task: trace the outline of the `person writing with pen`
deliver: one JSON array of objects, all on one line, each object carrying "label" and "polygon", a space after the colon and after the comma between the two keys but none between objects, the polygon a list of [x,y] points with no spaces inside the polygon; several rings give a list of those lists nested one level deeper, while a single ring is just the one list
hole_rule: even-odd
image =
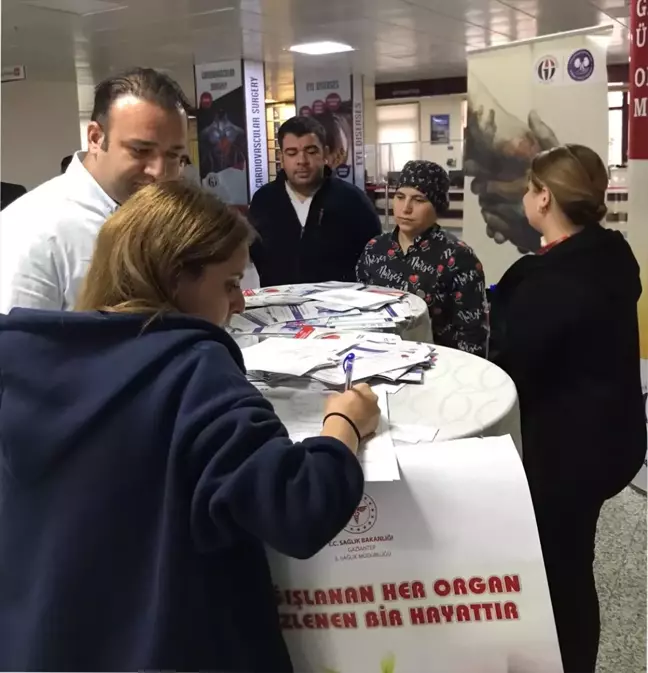
[{"label": "person writing with pen", "polygon": [[291,673],[292,665],[282,636],[264,544],[297,559],[311,557],[332,540],[351,518],[363,494],[364,478],[356,454],[360,440],[374,432],[380,419],[377,398],[366,384],[328,398],[320,435],[294,444],[270,404],[246,379],[241,352],[222,327],[245,306],[240,285],[253,232],[244,218],[201,189],[184,181],[150,185],[138,191],[103,225],[75,312],[15,309],[0,318],[2,505],[0,509],[0,670],[206,670],[236,673]]}]

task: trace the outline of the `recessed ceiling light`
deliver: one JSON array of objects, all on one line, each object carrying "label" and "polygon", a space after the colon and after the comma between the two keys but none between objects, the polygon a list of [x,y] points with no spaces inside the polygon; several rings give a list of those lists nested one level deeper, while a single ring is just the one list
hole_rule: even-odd
[{"label": "recessed ceiling light", "polygon": [[314,55],[322,55],[340,53],[354,51],[354,48],[347,44],[330,41],[306,43],[290,46],[289,51],[303,54]]}]

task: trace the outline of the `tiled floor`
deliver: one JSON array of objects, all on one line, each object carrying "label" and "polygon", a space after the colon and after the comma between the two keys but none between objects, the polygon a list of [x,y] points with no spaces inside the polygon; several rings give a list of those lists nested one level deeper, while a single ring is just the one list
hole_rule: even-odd
[{"label": "tiled floor", "polygon": [[647,633],[646,616],[647,598],[646,594],[647,574],[646,496],[628,488],[606,504],[602,512],[598,528],[595,568],[601,611],[602,630],[597,671],[601,673],[646,673],[646,645]]}]

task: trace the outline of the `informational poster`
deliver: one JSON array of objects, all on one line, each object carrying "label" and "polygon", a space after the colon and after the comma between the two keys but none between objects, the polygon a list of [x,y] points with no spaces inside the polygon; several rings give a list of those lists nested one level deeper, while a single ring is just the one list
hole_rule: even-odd
[{"label": "informational poster", "polygon": [[297,114],[301,116],[311,116],[321,123],[326,133],[330,167],[337,176],[350,182],[354,181],[353,169],[354,161],[354,133],[352,87],[351,74],[346,70],[324,72],[316,71],[296,70],[295,75],[295,97]]},{"label": "informational poster", "polygon": [[442,114],[440,115],[431,115],[430,120],[431,125],[430,134],[430,142],[433,144],[443,144],[447,145],[450,144],[450,114]]},{"label": "informational poster", "polygon": [[3,65],[1,69],[1,79],[2,83],[9,82],[18,81],[26,79],[26,74],[24,65],[10,65],[12,66]]},{"label": "informational poster", "polygon": [[243,206],[248,205],[248,144],[246,132],[246,111],[242,61],[233,61],[195,65],[196,92],[198,104],[197,117],[201,183],[225,202],[232,205]]},{"label": "informational poster", "polygon": [[249,196],[250,200],[258,189],[268,182],[268,148],[265,106],[265,87],[264,66],[262,62],[244,61],[243,66],[246,116],[247,144],[249,155],[248,168]]},{"label": "informational poster", "polygon": [[610,30],[603,28],[545,37],[471,53],[468,58],[468,115],[464,150],[465,190],[463,239],[475,249],[483,264],[488,283],[496,283],[507,269],[522,254],[536,251],[540,246],[540,235],[529,224],[524,214],[522,199],[527,187],[527,174],[532,158],[541,151],[565,143],[578,143],[589,146],[607,162],[608,148],[608,88],[606,54]]},{"label": "informational poster", "polygon": [[532,505],[521,461],[510,436],[399,447],[400,482],[367,483],[365,495],[342,533],[315,557],[304,562],[269,553],[282,627],[296,671],[303,673],[544,673],[562,673],[556,632]]},{"label": "informational poster", "polygon": [[[641,279],[643,290],[638,309],[640,334],[641,360],[641,371],[646,423],[648,428],[648,221],[646,217],[648,210],[648,125],[648,0],[630,0],[630,27],[631,39],[629,127],[629,160],[628,173],[629,197],[628,240],[641,267]],[[646,492],[648,483],[647,461],[632,484]]]}]

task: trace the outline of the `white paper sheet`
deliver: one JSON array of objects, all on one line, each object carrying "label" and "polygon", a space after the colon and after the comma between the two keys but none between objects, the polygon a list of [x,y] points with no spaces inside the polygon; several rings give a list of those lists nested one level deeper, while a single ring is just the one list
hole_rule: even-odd
[{"label": "white paper sheet", "polygon": [[320,292],[310,295],[312,299],[331,304],[341,304],[349,307],[365,309],[377,308],[399,300],[399,298],[387,295],[366,292],[359,290],[353,290],[337,289]]},{"label": "white paper sheet", "polygon": [[[401,383],[409,379],[419,381],[423,378],[420,372],[410,375],[409,370],[429,362],[431,354],[428,346],[411,342],[395,341],[367,335],[361,340],[352,333],[340,333],[319,338],[294,338],[269,338],[242,351],[246,367],[249,372],[259,372],[300,377],[306,375],[328,386],[341,387],[347,379],[343,367],[343,360],[350,353],[356,355],[351,378],[354,383],[381,376],[393,381],[400,379],[407,372]],[[395,370],[395,375],[388,375]]]},{"label": "white paper sheet", "polygon": [[337,352],[345,347],[345,343],[342,339],[333,341],[319,340],[299,340],[276,338],[270,338],[258,344],[242,350],[245,366],[248,371],[256,371],[297,376],[302,376],[316,368],[334,362],[333,358]]},{"label": "white paper sheet", "polygon": [[[379,346],[375,346],[373,351],[366,349],[364,344],[353,348],[349,351],[354,353],[356,357],[353,368],[352,381],[359,382],[377,376],[383,375],[387,372],[402,369],[404,362],[408,369],[417,365],[425,363],[429,360],[429,351],[418,346],[410,347],[405,347],[403,342],[399,348]],[[346,376],[341,361],[337,366],[329,367],[311,373],[311,377],[328,385],[339,386],[345,384]]]},{"label": "white paper sheet", "polygon": [[[317,436],[321,433],[326,398],[329,393],[296,391],[286,388],[277,388],[259,387],[263,394],[271,401],[278,416],[286,427],[293,441],[302,441],[307,438]],[[366,481],[392,481],[399,480],[400,476],[394,444],[390,432],[387,394],[382,393],[379,397],[379,403],[381,410],[381,418],[377,432],[370,438],[362,442],[358,455],[358,459],[362,467]]]},{"label": "white paper sheet", "polygon": [[371,386],[373,391],[377,394],[384,392],[389,395],[393,395],[397,393],[404,387],[405,383],[393,383],[382,383],[376,384]]},{"label": "white paper sheet", "polygon": [[251,320],[242,315],[236,314],[230,317],[229,329],[233,332],[237,332],[249,334],[253,334],[262,328],[258,323]]},{"label": "white paper sheet", "polygon": [[353,282],[335,281],[327,281],[325,282],[312,284],[307,287],[309,287],[321,291],[337,289],[358,290],[362,289],[365,285],[362,283]]},{"label": "white paper sheet", "polygon": [[412,444],[429,443],[433,443],[440,429],[431,426],[400,424],[390,423],[390,432],[395,443]]},{"label": "white paper sheet", "polygon": [[297,305],[310,301],[308,297],[295,294],[281,293],[268,293],[249,296],[245,298],[246,309],[257,308],[266,306]]}]

